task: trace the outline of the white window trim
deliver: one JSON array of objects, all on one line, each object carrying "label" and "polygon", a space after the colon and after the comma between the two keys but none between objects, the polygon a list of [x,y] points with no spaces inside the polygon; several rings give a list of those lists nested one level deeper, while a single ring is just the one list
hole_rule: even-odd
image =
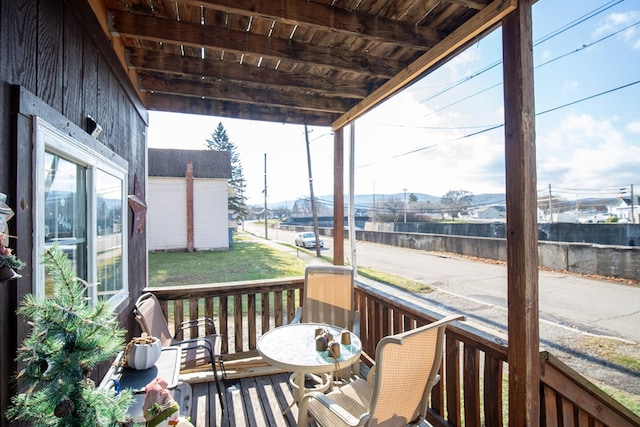
[{"label": "white window trim", "polygon": [[[128,213],[127,191],[128,173],[128,162],[114,153],[110,153],[122,166],[59,130],[39,117],[34,116],[34,156],[35,160],[34,193],[34,248],[32,261],[34,282],[34,294],[40,297],[44,296],[44,283],[45,273],[41,258],[45,250],[43,233],[44,229],[44,176],[44,162],[45,150],[63,157],[87,168],[87,181],[88,199],[87,220],[88,280],[89,284],[97,282],[97,261],[96,246],[97,236],[96,219],[97,215],[95,200],[96,187],[95,180],[96,171],[101,170],[122,180],[122,231],[123,235],[122,244],[122,278],[123,288],[108,300],[109,305],[115,309],[128,298],[128,237],[126,233]],[[91,286],[89,295],[92,301],[97,301],[97,290],[95,286]]]}]

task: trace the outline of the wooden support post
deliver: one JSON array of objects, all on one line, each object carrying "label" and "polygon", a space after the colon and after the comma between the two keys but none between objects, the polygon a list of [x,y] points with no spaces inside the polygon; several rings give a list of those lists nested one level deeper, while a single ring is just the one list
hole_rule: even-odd
[{"label": "wooden support post", "polygon": [[344,173],[344,132],[342,127],[334,132],[334,209],[333,244],[334,248],[333,265],[344,265]]},{"label": "wooden support post", "polygon": [[186,171],[186,188],[187,218],[187,252],[194,252],[194,199],[193,176],[193,162],[188,160]]},{"label": "wooden support post", "polygon": [[540,381],[539,344],[537,221],[537,199],[534,90],[532,48],[532,0],[521,0],[516,10],[504,18],[502,26],[505,124],[505,157],[506,179],[508,305],[509,426],[519,427],[540,425],[539,385]]}]

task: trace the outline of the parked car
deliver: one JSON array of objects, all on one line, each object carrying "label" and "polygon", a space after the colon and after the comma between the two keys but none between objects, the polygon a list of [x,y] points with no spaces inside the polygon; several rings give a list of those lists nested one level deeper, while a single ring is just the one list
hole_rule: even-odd
[{"label": "parked car", "polygon": [[[316,242],[316,237],[314,232],[304,232],[296,235],[295,240],[295,245],[300,247],[307,248],[315,248]],[[324,241],[318,236],[318,243],[320,248],[324,248]]]}]

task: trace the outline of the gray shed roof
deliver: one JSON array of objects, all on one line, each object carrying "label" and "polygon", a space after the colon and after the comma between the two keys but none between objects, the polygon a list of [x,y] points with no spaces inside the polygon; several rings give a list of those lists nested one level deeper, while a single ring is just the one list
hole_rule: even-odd
[{"label": "gray shed roof", "polygon": [[199,150],[161,149],[154,149],[150,148],[148,151],[148,173],[150,177],[185,177],[187,164],[190,160],[193,164],[193,178],[214,178],[231,179],[231,159],[229,151]]}]

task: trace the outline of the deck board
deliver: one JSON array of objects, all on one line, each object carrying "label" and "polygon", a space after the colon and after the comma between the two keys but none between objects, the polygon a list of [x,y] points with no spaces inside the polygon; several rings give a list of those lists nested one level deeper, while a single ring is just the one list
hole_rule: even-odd
[{"label": "deck board", "polygon": [[[281,374],[268,375],[223,381],[225,409],[222,413],[214,382],[204,382],[192,384],[191,412],[191,422],[197,427],[292,427],[297,426],[298,414],[298,407],[294,405],[287,409],[294,400],[291,388],[288,382],[288,374]],[[315,423],[310,423],[309,427],[315,427]]]}]

